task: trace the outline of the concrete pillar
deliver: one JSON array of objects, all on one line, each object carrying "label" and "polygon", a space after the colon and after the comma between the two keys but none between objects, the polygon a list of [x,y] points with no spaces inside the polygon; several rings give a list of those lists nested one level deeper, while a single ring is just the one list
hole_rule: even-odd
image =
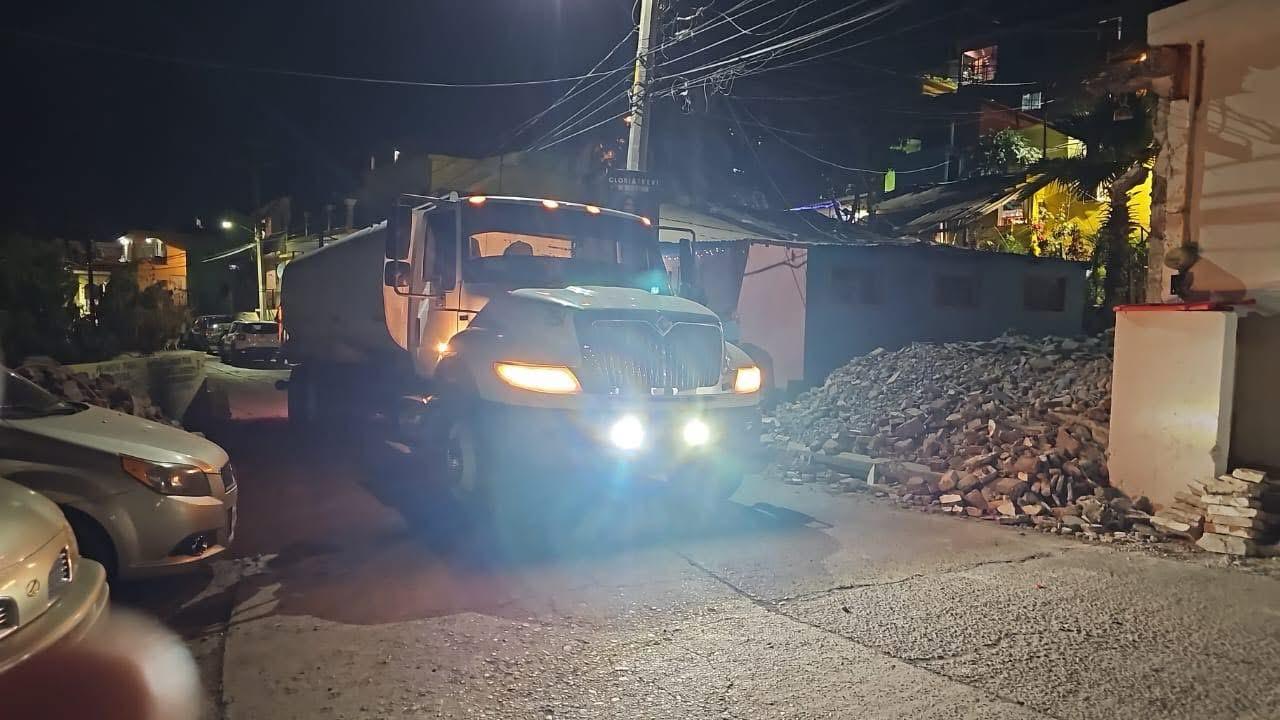
[{"label": "concrete pillar", "polygon": [[1117,313],[1112,386],[1113,390],[1108,465],[1111,483],[1131,496],[1147,495],[1157,507],[1172,503],[1175,492],[1184,492],[1189,481],[1210,479],[1227,471],[1236,371],[1237,319],[1235,312],[1123,311]]},{"label": "concrete pillar", "polygon": [[354,210],[358,200],[354,198],[344,198],[345,210],[345,228],[351,231],[354,227]]}]

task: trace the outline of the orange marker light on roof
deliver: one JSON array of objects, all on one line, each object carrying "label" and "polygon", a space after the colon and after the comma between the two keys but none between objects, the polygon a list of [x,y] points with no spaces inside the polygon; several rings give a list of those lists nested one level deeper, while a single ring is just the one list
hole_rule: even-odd
[{"label": "orange marker light on roof", "polygon": [[550,209],[557,209],[560,205],[558,201],[552,200],[542,200],[541,203],[545,208]]},{"label": "orange marker light on roof", "polygon": [[649,218],[645,217],[641,217],[640,219],[643,224],[647,227],[651,226],[652,222]]},{"label": "orange marker light on roof", "polygon": [[600,214],[602,210],[598,207],[590,205],[585,206],[587,212],[591,214]]},{"label": "orange marker light on roof", "polygon": [[475,205],[481,205],[486,202],[487,198],[486,196],[473,196],[468,198],[468,203]]}]

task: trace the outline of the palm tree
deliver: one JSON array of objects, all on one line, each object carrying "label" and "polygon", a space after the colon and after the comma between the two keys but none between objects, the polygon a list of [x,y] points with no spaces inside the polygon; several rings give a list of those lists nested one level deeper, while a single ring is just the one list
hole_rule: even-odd
[{"label": "palm tree", "polygon": [[1145,248],[1132,246],[1129,239],[1135,226],[1131,219],[1130,193],[1145,181],[1157,149],[1153,140],[1154,100],[1150,94],[1142,96],[1105,97],[1095,101],[1083,112],[1055,122],[1055,127],[1084,143],[1085,153],[1077,157],[1045,158],[1030,169],[1031,174],[1059,183],[1080,200],[1096,200],[1101,188],[1105,190],[1107,205],[1094,249],[1094,269],[1103,275],[1103,299],[1105,308],[1140,299],[1130,296],[1128,278],[1145,270]]}]

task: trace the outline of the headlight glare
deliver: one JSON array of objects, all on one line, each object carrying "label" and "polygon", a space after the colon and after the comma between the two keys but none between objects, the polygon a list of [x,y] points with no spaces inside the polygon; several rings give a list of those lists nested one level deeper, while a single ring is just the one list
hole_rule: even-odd
[{"label": "headlight glare", "polygon": [[182,464],[164,463],[156,463],[123,454],[121,460],[124,471],[135,479],[159,493],[166,495],[185,496],[208,496],[212,493],[207,474],[197,467]]},{"label": "headlight glare", "polygon": [[499,378],[512,387],[549,394],[572,394],[580,392],[580,385],[576,377],[569,368],[562,366],[550,366],[503,362],[494,363],[495,371]]},{"label": "headlight glare", "polygon": [[609,431],[609,440],[618,448],[624,450],[636,450],[643,446],[645,438],[645,432],[643,424],[639,418],[633,415],[626,415],[614,422]]},{"label": "headlight glare", "polygon": [[739,393],[750,393],[757,392],[762,387],[762,374],[760,368],[755,366],[739,367],[736,372],[734,384],[734,392]]},{"label": "headlight glare", "polygon": [[682,430],[682,436],[685,443],[691,447],[698,447],[707,445],[710,441],[711,437],[711,430],[706,422],[698,418],[694,418],[686,422]]}]

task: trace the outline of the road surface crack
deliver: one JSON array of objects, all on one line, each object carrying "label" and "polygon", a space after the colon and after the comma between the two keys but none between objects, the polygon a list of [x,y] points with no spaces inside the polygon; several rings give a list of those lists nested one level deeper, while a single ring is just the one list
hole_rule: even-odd
[{"label": "road surface crack", "polygon": [[785,597],[780,600],[788,601],[802,601],[824,596],[835,592],[896,585],[919,579],[935,577],[959,572],[963,572],[990,565],[1009,564],[1016,564],[1059,556],[1058,552],[1036,552],[1028,555],[1012,558],[982,561],[948,568],[939,572],[929,573],[923,573],[919,572],[891,580],[862,582],[843,584],[794,596]]},{"label": "road surface crack", "polygon": [[[1033,708],[1020,701],[983,687],[939,672],[917,660],[897,656],[870,645],[863,644],[854,638],[784,611],[779,603],[756,595],[717,573],[683,552],[672,551],[692,567],[728,589],[769,613],[789,621],[806,626],[829,636],[890,660],[903,663],[914,668],[947,681],[968,687],[983,695],[1011,704],[1026,708],[1052,720],[1064,720],[1058,716],[1038,708]],[[1014,564],[1052,556],[1057,553],[1035,553],[1018,558],[985,561],[930,575],[936,576],[993,564]]]}]

